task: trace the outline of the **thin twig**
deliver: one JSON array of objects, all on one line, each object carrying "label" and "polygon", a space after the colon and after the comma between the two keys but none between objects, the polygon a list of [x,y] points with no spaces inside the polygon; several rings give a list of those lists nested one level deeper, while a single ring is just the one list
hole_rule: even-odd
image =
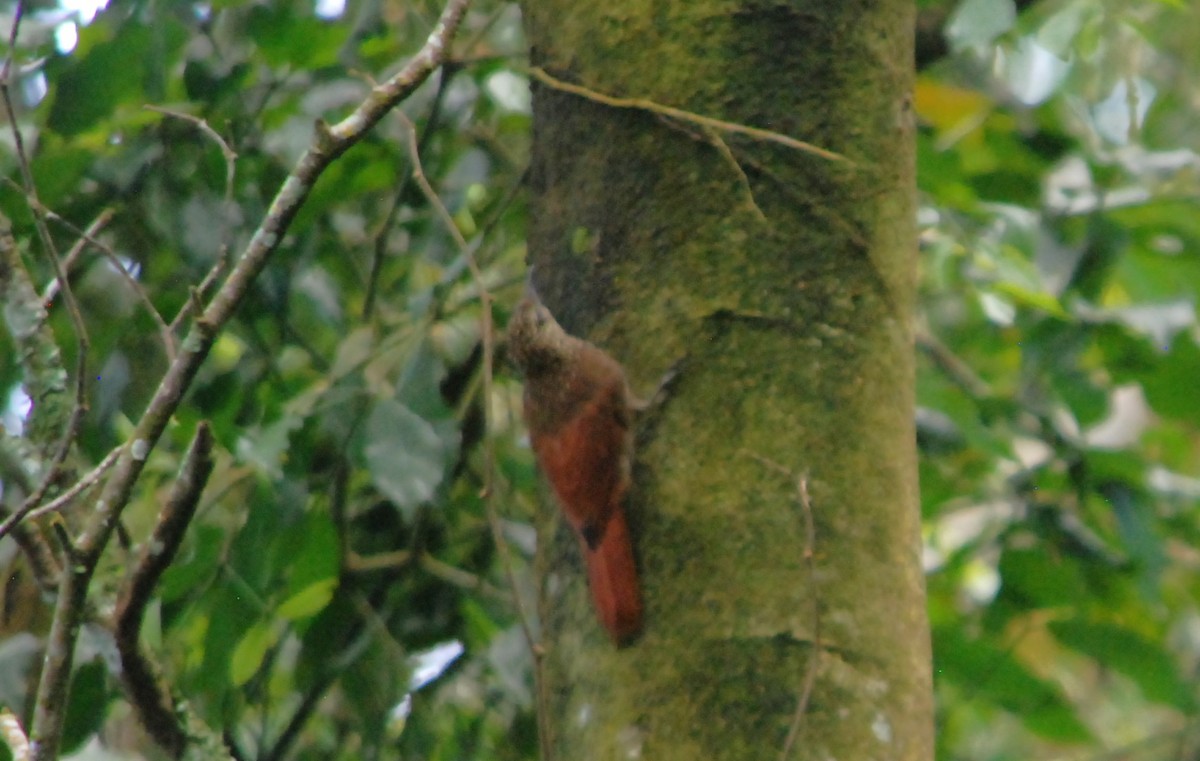
[{"label": "thin twig", "polygon": [[421,554],[418,562],[421,569],[433,576],[453,585],[466,589],[473,590],[494,598],[505,600],[509,599],[508,595],[502,590],[489,583],[480,576],[440,560],[426,552]]},{"label": "thin twig", "polygon": [[[474,280],[482,306],[480,319],[481,341],[483,349],[482,369],[483,379],[482,395],[486,430],[491,430],[490,411],[494,349],[490,293],[469,245],[424,173],[420,157],[416,128],[406,116],[398,113],[408,133],[410,157],[413,165],[412,174],[434,211],[457,245]],[[532,653],[536,648],[536,644],[518,588],[507,545],[503,535],[498,512],[495,505],[495,451],[489,437],[484,438],[484,475],[483,496],[490,526],[499,551],[506,576],[511,588],[514,602],[527,643]]]},{"label": "thin twig", "polygon": [[142,649],[139,640],[145,609],[162,574],[169,566],[182,542],[212,468],[213,434],[207,422],[202,421],[198,426],[190,448],[184,457],[178,476],[150,537],[144,544],[132,574],[119,597],[114,616],[115,641],[121,660],[121,680],[143,726],[155,741],[173,758],[180,758],[188,743],[187,734],[175,711],[174,702],[169,690],[161,683],[157,669]]},{"label": "thin twig", "polygon": [[220,276],[224,274],[226,269],[226,262],[224,257],[218,257],[200,284],[191,288],[189,296],[168,326],[173,335],[183,323],[187,319],[193,315],[203,312],[203,297]]},{"label": "thin twig", "polygon": [[326,168],[377,124],[391,109],[417,89],[446,58],[449,45],[470,0],[449,0],[435,27],[420,50],[398,73],[379,85],[342,121],[331,126],[319,121],[313,142],[301,155],[270,204],[269,209],[221,288],[195,320],[120,455],[111,475],[100,494],[90,520],[81,537],[75,564],[64,574],[46,647],[58,657],[45,659],[31,727],[38,742],[35,761],[50,761],[57,757],[65,716],[63,709],[73,663],[73,655],[92,575],[148,458],[223,327],[230,320],[285,235],[293,218]]},{"label": "thin twig", "polygon": [[[490,32],[492,28],[504,14],[512,10],[511,4],[499,4],[490,16],[481,24],[479,24],[473,36],[461,46],[464,52],[468,52],[475,49],[486,37]],[[453,60],[454,65],[459,65],[464,61],[461,57]],[[520,56],[525,57],[523,50]]]},{"label": "thin twig", "polygon": [[14,541],[25,556],[33,573],[34,579],[41,591],[46,594],[52,594],[58,583],[61,567],[55,554],[40,527],[35,524],[17,524],[11,529],[10,533]]},{"label": "thin twig", "polygon": [[770,469],[796,481],[796,501],[800,507],[805,529],[805,542],[803,550],[803,557],[808,575],[812,604],[812,654],[808,662],[790,727],[779,755],[779,761],[786,761],[798,738],[811,698],[818,672],[822,645],[821,636],[820,600],[815,567],[815,556],[816,530],[808,487],[808,473],[803,473],[798,476],[782,465],[757,453],[745,452],[751,457]]},{"label": "thin twig", "polygon": [[744,151],[740,151],[739,164],[744,164],[760,175],[771,181],[795,203],[802,208],[811,209],[813,213],[835,226],[862,251],[870,250],[870,245],[862,233],[818,195],[808,194],[798,190],[774,170]]},{"label": "thin twig", "polygon": [[[50,209],[42,207],[45,217],[61,225],[77,236],[78,239],[64,263],[64,270],[70,272],[65,262],[70,260],[70,255],[80,248],[80,243],[89,244],[103,255],[135,294],[158,327],[159,333],[168,361],[173,360],[177,350],[174,334],[154,305],[145,289],[133,276],[117,254],[106,244],[99,240],[88,230],[82,230]],[[52,286],[58,284],[56,280],[46,287],[45,292],[50,292]],[[36,203],[40,206],[36,199],[31,199],[31,203]]]},{"label": "thin twig", "polygon": [[[378,288],[378,283],[383,267],[389,235],[405,199],[411,191],[414,177],[410,171],[392,196],[388,210],[372,237],[373,241],[371,262],[365,292],[362,314],[364,320],[369,319],[373,314]],[[453,71],[448,64],[441,71],[437,87],[418,144],[419,151],[423,151],[431,137],[436,133],[446,93],[448,92]]]},{"label": "thin twig", "polygon": [[[408,141],[413,176],[437,215],[457,245],[473,279],[481,302],[480,330],[482,350],[482,402],[485,431],[492,431],[491,409],[494,351],[491,296],[473,252],[450,214],[423,172],[415,126],[404,114],[397,112],[408,133]],[[495,503],[495,453],[492,438],[484,434],[484,471],[483,500],[488,522],[511,593],[521,628],[534,665],[537,699],[537,712],[541,758],[545,761],[551,759],[548,726],[548,705],[543,685],[542,648],[534,636],[525,604],[520,594],[507,542],[504,537],[498,509]]]},{"label": "thin twig", "polygon": [[3,65],[0,69],[0,85],[7,89],[19,33],[19,29],[23,18],[24,8],[24,0],[18,0],[13,11],[13,18],[8,41],[8,46]]},{"label": "thin twig", "polygon": [[718,132],[710,128],[702,128],[698,131],[694,131],[675,121],[662,116],[663,122],[674,129],[678,129],[693,139],[705,142],[713,146],[725,161],[730,165],[738,179],[746,196],[748,206],[760,222],[767,222],[766,216],[757,203],[749,178],[725,141]]},{"label": "thin twig", "polygon": [[806,530],[804,557],[808,572],[812,601],[813,632],[812,651],[790,728],[779,757],[781,761],[786,760],[795,744],[808,708],[818,672],[822,646],[820,604],[818,584],[815,572],[815,528],[808,488],[808,478],[806,472],[797,478],[797,500],[801,508]]},{"label": "thin twig", "polygon": [[[416,557],[415,563],[430,575],[462,588],[476,591],[499,600],[510,601],[511,595],[489,583],[479,575],[440,560],[427,552],[420,552]],[[362,574],[386,570],[396,570],[411,567],[414,562],[414,552],[410,550],[397,550],[392,552],[379,553],[363,556],[353,553],[346,554],[345,563],[346,571],[351,574]]]},{"label": "thin twig", "polygon": [[[76,241],[63,259],[63,267],[69,278],[78,259],[85,249],[90,239],[99,234],[111,219],[114,214],[114,210],[111,206],[103,210],[85,229],[86,235],[78,236]],[[54,299],[58,292],[59,285],[57,280],[51,280],[43,290],[42,295],[43,302],[48,303]]]},{"label": "thin twig", "polygon": [[61,434],[56,451],[45,469],[41,482],[13,515],[21,515],[39,503],[55,482],[75,440],[87,409],[86,394],[86,375],[89,341],[81,313],[45,221],[18,121],[12,102],[10,88],[10,77],[23,11],[23,2],[18,2],[14,14],[14,19],[9,38],[9,49],[0,76],[0,96],[8,119],[16,150],[17,161],[22,177],[24,195],[32,210],[35,226],[62,292],[67,310],[74,328],[77,350],[74,405]]},{"label": "thin twig", "polygon": [[973,369],[935,336],[925,326],[918,326],[915,335],[915,343],[946,376],[961,390],[974,400],[986,399],[992,396],[992,391],[989,385],[975,373]]},{"label": "thin twig", "polygon": [[18,719],[8,708],[0,709],[0,736],[10,750],[13,761],[29,761],[32,757],[30,744]]},{"label": "thin twig", "polygon": [[218,144],[227,165],[226,179],[228,183],[232,183],[235,173],[234,165],[239,155],[233,150],[219,133],[211,127],[205,119],[188,113],[148,104],[142,108],[171,117],[187,121],[197,126],[205,135]]},{"label": "thin twig", "polygon": [[610,96],[588,88],[563,81],[554,77],[539,67],[530,67],[529,72],[536,79],[549,87],[576,95],[610,107],[639,110],[662,115],[715,130],[744,135],[756,140],[775,143],[829,160],[854,163],[842,155],[781,133],[706,116],[641,98],[630,98]]},{"label": "thin twig", "polygon": [[278,761],[286,757],[303,730],[304,726],[338,675],[338,671],[328,667],[327,670],[315,676],[294,712],[273,744],[267,749],[256,754],[255,758],[261,761]]},{"label": "thin twig", "polygon": [[14,512],[0,523],[0,539],[4,536],[17,524],[27,519],[31,520],[60,509],[69,503],[81,493],[98,482],[109,468],[116,462],[121,450],[118,448],[113,450],[91,471],[83,476],[67,490],[51,501],[40,505],[27,500],[20,509]]},{"label": "thin twig", "polygon": [[146,109],[194,124],[219,147],[226,165],[225,187],[223,203],[225,216],[221,218],[219,261],[225,262],[231,243],[231,216],[234,209],[233,195],[235,187],[237,152],[233,150],[225,139],[204,119],[185,112],[177,111],[152,105],[144,105]]},{"label": "thin twig", "polygon": [[363,556],[348,550],[343,560],[345,571],[350,574],[361,574],[384,570],[395,570],[412,566],[414,554],[412,550],[405,549]]},{"label": "thin twig", "polygon": [[744,190],[750,207],[760,222],[767,222],[766,216],[757,203],[749,178],[733,154],[728,145],[715,130],[707,129],[704,134],[710,142],[730,165],[737,176]]}]

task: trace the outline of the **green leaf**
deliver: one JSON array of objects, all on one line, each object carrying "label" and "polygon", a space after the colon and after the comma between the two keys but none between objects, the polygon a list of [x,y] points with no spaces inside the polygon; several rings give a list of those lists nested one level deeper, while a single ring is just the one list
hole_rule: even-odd
[{"label": "green leaf", "polygon": [[434,420],[449,418],[451,414],[443,399],[440,384],[446,375],[445,362],[441,359],[431,338],[423,338],[408,357],[400,376],[396,384],[396,398],[414,412],[427,419]]},{"label": "green leaf", "polygon": [[282,417],[266,425],[248,430],[238,441],[237,452],[240,459],[256,467],[273,479],[277,480],[282,478],[283,472],[282,468],[287,459],[292,434],[303,425],[304,420],[302,416],[285,413]]},{"label": "green leaf", "polygon": [[367,422],[365,433],[366,438],[365,459],[372,481],[378,490],[405,512],[410,512],[418,505],[431,499],[442,482],[459,434],[452,424],[435,425],[395,400],[385,400],[376,404]]},{"label": "green leaf", "polygon": [[303,495],[298,493],[289,495],[286,491],[295,487],[292,482],[269,483],[261,479],[256,485],[246,510],[246,520],[233,542],[227,555],[228,565],[224,574],[225,583],[238,594],[260,614],[264,609],[265,601],[274,591],[281,569],[290,564],[296,547],[288,541],[287,529],[298,522],[303,513]]},{"label": "green leaf", "polygon": [[1065,363],[1059,362],[1048,368],[1051,374],[1049,380],[1054,390],[1066,405],[1081,426],[1092,425],[1104,420],[1109,410],[1109,395],[1106,389],[1099,386],[1088,373],[1083,371],[1076,365],[1065,366]]},{"label": "green leaf", "polygon": [[1086,452],[1086,462],[1091,482],[1102,484],[1115,481],[1134,487],[1142,485],[1146,468],[1145,462],[1136,452],[1093,450]]},{"label": "green leaf", "polygon": [[1111,325],[1103,325],[1094,329],[1094,338],[1104,366],[1112,376],[1115,383],[1127,383],[1140,380],[1153,372],[1161,356],[1148,340],[1125,329]]},{"label": "green leaf", "polygon": [[1142,378],[1142,383],[1147,399],[1154,410],[1162,415],[1188,421],[1193,425],[1200,426],[1200,406],[1197,402],[1197,390],[1200,386],[1200,349],[1190,335],[1180,334],[1173,340],[1169,354],[1163,357],[1154,369]]},{"label": "green leaf", "polygon": [[202,525],[195,528],[193,538],[185,551],[187,554],[170,567],[163,575],[159,588],[159,595],[163,601],[169,602],[196,591],[201,584],[205,583],[216,573],[222,547],[224,543],[224,533],[218,526]]},{"label": "green leaf", "polygon": [[1013,0],[965,0],[959,6],[946,26],[945,33],[957,49],[987,44],[1013,27],[1016,20],[1016,9]]},{"label": "green leaf", "polygon": [[934,650],[935,673],[960,684],[977,696],[1011,712],[1031,730],[1044,737],[1060,742],[1085,742],[1093,739],[1090,730],[1081,722],[1057,686],[1032,674],[1007,650],[1003,650],[984,639],[969,639],[956,627],[941,627],[935,631]]},{"label": "green leaf", "polygon": [[1157,600],[1161,593],[1159,575],[1167,564],[1163,542],[1156,528],[1156,517],[1152,507],[1141,492],[1131,487],[1128,483],[1112,482],[1101,485],[1099,491],[1112,507],[1122,543],[1135,563],[1135,568],[1139,572],[1142,592],[1146,600]]},{"label": "green leaf", "polygon": [[377,349],[374,329],[368,326],[356,328],[346,335],[338,342],[337,351],[330,372],[330,377],[334,379],[340,378],[360,369],[372,356]]},{"label": "green leaf", "polygon": [[1179,676],[1181,666],[1160,644],[1126,628],[1111,623],[1091,622],[1076,619],[1051,623],[1049,627],[1057,639],[1065,645],[1094,659],[1099,665],[1119,671],[1136,683],[1147,698],[1171,705],[1185,711],[1193,710],[1195,702],[1188,687]]},{"label": "green leaf", "polygon": [[1001,593],[1005,598],[1021,603],[1024,608],[1065,606],[1071,605],[1086,597],[1088,590],[1077,563],[1072,559],[1059,554],[1051,557],[1041,548],[1025,549],[1007,549],[1002,556],[998,568],[1002,581]]},{"label": "green leaf", "polygon": [[258,621],[242,637],[234,649],[230,662],[229,672],[232,685],[239,688],[246,683],[258,672],[267,652],[278,641],[278,635],[273,626],[268,621]]},{"label": "green leaf", "polygon": [[[151,39],[150,30],[143,26],[125,23],[113,39],[96,44],[64,71],[57,83],[48,121],[50,128],[64,135],[73,135],[83,132],[113,112],[119,104],[136,99],[141,94],[141,79],[149,56]],[[81,38],[106,33],[102,24],[96,24],[81,32]]]},{"label": "green leaf", "polygon": [[[214,585],[203,599],[204,608],[199,626],[204,636],[200,654],[189,656],[193,662],[199,661],[199,665],[189,675],[188,691],[221,695],[229,689],[230,660],[242,637],[259,618],[259,612],[242,596],[226,585]],[[209,710],[208,719],[213,719],[218,715],[219,707],[202,704],[200,708]]]},{"label": "green leaf", "polygon": [[69,753],[77,748],[101,728],[108,709],[107,670],[102,660],[97,659],[79,666],[76,670],[72,678],[61,747],[62,753]]},{"label": "green leaf", "polygon": [[362,611],[357,609],[349,594],[335,594],[328,605],[302,627],[296,627],[301,641],[301,652],[295,670],[296,683],[302,690],[327,677],[330,667],[337,667],[352,662],[369,643],[370,638],[357,636],[362,620]]},{"label": "green leaf", "polygon": [[1089,16],[1093,16],[1100,12],[1096,6],[1087,0],[1073,0],[1050,16],[1037,32],[1036,37],[1040,44],[1060,57],[1065,58],[1071,53],[1071,46]]},{"label": "green leaf", "polygon": [[32,160],[31,165],[40,201],[47,206],[55,207],[74,192],[96,160],[96,152],[72,143],[48,132],[40,143],[38,152]]},{"label": "green leaf", "polygon": [[[372,197],[391,191],[397,181],[397,157],[391,148],[364,141],[352,146],[320,176],[291,226],[291,233],[298,234],[308,231],[314,222],[324,218],[332,209],[345,207],[349,202],[362,196]],[[361,83],[344,82],[347,104],[358,97]],[[311,120],[305,120],[304,130],[309,133]]]},{"label": "green leaf", "polygon": [[293,595],[278,607],[277,616],[290,621],[310,617],[318,613],[327,606],[332,597],[337,585],[337,578],[328,578],[312,584]]},{"label": "green leaf", "polygon": [[404,662],[395,659],[395,643],[387,643],[380,637],[372,637],[367,645],[341,675],[343,691],[349,705],[362,721],[361,730],[366,737],[376,737],[386,730],[385,721],[379,720],[405,695],[408,678]]},{"label": "green leaf", "polygon": [[467,641],[482,649],[495,638],[502,628],[495,620],[493,616],[474,598],[465,595],[460,601],[460,613],[463,617]]},{"label": "green leaf", "polygon": [[336,577],[339,571],[339,554],[340,548],[337,530],[327,512],[310,509],[292,529],[287,544],[293,549],[289,554],[292,567],[288,579],[289,591],[296,593],[312,584]]},{"label": "green leaf", "polygon": [[296,15],[294,11],[295,5],[286,3],[276,3],[267,5],[255,5],[249,16],[248,31],[272,65],[312,69],[336,63],[337,53],[345,38],[345,30],[336,25],[323,22],[313,17]]}]

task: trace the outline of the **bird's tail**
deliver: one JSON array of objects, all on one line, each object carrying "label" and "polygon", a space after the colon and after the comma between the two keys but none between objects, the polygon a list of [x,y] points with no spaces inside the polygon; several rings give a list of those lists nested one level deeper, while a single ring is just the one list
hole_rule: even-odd
[{"label": "bird's tail", "polygon": [[614,511],[598,544],[591,549],[584,544],[589,584],[599,620],[617,645],[627,645],[642,629],[643,611],[640,587],[628,526],[623,509],[619,505]]}]

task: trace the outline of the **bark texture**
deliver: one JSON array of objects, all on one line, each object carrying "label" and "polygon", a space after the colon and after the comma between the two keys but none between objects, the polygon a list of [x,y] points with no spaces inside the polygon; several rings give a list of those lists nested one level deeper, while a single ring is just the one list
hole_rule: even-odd
[{"label": "bark texture", "polygon": [[[535,82],[529,244],[538,290],[565,328],[604,347],[625,364],[636,393],[650,394],[667,368],[679,364],[667,401],[640,421],[629,515],[644,586],[645,632],[632,646],[615,650],[592,615],[577,545],[553,510],[540,521],[544,668],[555,759],[768,759],[780,756],[817,650],[816,678],[790,759],[932,759],[932,714],[929,647],[919,553],[919,515],[913,423],[912,307],[915,276],[915,199],[911,93],[913,6],[902,0],[827,3],[694,0],[683,2],[524,0],[533,65],[560,79],[609,95],[642,99],[787,135],[838,152],[850,161],[830,161],[780,144],[679,122],[638,108],[617,108]],[[796,481],[807,472],[815,532],[812,566]]]}]

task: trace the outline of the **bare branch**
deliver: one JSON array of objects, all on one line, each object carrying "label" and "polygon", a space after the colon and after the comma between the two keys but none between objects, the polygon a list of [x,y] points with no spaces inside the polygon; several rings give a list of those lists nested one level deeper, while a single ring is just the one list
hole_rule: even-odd
[{"label": "bare branch", "polygon": [[0,710],[0,736],[9,748],[13,761],[28,761],[33,757],[30,744],[18,719],[11,711],[6,708]]},{"label": "bare branch", "polygon": [[67,490],[51,501],[41,505],[28,500],[17,510],[0,523],[0,539],[17,525],[27,519],[31,520],[58,510],[68,504],[84,491],[97,483],[116,461],[121,450],[117,448],[110,452],[93,470],[86,474]]},{"label": "bare branch", "polygon": [[351,114],[333,126],[318,121],[315,136],[282,184],[263,219],[225,281],[202,313],[198,314],[128,442],[120,450],[117,462],[96,503],[92,518],[80,538],[77,561],[63,576],[49,639],[50,651],[58,657],[48,658],[43,669],[33,721],[34,735],[38,739],[37,761],[55,759],[63,728],[62,706],[70,679],[74,646],[92,574],[149,456],[224,325],[229,321],[285,235],[289,225],[323,171],[419,85],[445,60],[450,42],[464,14],[469,0],[449,0],[436,26],[420,50],[398,73],[374,88]]},{"label": "bare branch", "polygon": [[18,524],[11,531],[11,536],[28,561],[38,587],[45,593],[51,593],[55,589],[62,569],[49,543],[39,527],[35,525]]},{"label": "bare branch", "polygon": [[175,712],[170,691],[160,682],[158,671],[140,647],[139,638],[146,606],[162,574],[170,565],[181,543],[212,469],[213,434],[208,423],[202,421],[198,426],[191,446],[184,458],[179,474],[150,538],[144,544],[133,573],[119,597],[114,616],[115,641],[122,663],[122,681],[142,724],[154,740],[175,759],[181,757],[187,744],[186,733]]},{"label": "bare branch", "polygon": [[[84,230],[84,235],[79,236],[63,260],[64,271],[70,276],[78,259],[86,248],[90,238],[97,236],[109,222],[115,213],[113,208],[109,207],[103,210]],[[59,292],[59,285],[57,280],[53,280],[42,290],[42,302],[51,302]]]},{"label": "bare branch", "polygon": [[528,70],[534,78],[551,88],[579,96],[610,107],[645,111],[676,119],[710,129],[744,135],[756,140],[775,143],[829,160],[851,163],[849,159],[837,153],[777,132],[706,116],[641,98],[627,98],[610,96],[585,87],[569,83],[554,77],[540,67],[532,67]]},{"label": "bare branch", "polygon": [[494,586],[478,575],[438,559],[427,552],[417,554],[414,561],[414,553],[408,549],[362,556],[351,553],[346,557],[346,571],[351,574],[363,574],[377,571],[403,569],[416,563],[421,569],[433,576],[455,586],[481,593],[498,600],[511,601],[511,593]]},{"label": "bare branch", "polygon": [[[53,500],[41,505],[30,511],[28,517],[37,518],[58,510],[68,504],[82,492],[99,482],[105,473],[112,467],[120,453],[120,449],[114,449],[94,468],[82,477],[72,486]],[[0,537],[4,532],[4,526],[0,526]]]},{"label": "bare branch", "polygon": [[21,23],[23,18],[24,4],[23,0],[18,0],[14,8],[12,25],[10,29],[7,52],[3,65],[0,69],[0,85],[7,89]]},{"label": "bare branch", "polygon": [[808,476],[806,472],[797,476],[784,466],[762,455],[752,452],[744,452],[767,468],[796,481],[796,501],[800,508],[805,530],[805,540],[803,555],[809,579],[812,603],[812,654],[808,662],[790,727],[779,755],[779,761],[786,761],[797,741],[811,698],[819,668],[819,661],[822,647],[821,630],[820,599],[815,570],[815,523],[808,488]]},{"label": "bare branch", "polygon": [[706,142],[713,146],[725,161],[730,165],[745,193],[747,205],[760,222],[767,222],[766,216],[756,201],[749,178],[725,141],[716,130],[709,128],[695,131],[670,119],[663,117],[663,122],[674,129],[678,129],[695,140]]},{"label": "bare branch", "polygon": [[812,599],[813,637],[811,654],[789,731],[779,757],[781,761],[785,761],[795,744],[809,705],[819,667],[822,646],[821,639],[821,622],[819,593],[815,571],[815,528],[808,488],[808,478],[806,472],[797,478],[796,491],[796,499],[801,508],[803,519],[805,523],[805,540],[804,557],[808,572]]},{"label": "bare branch", "polygon": [[234,208],[233,196],[235,187],[237,154],[228,143],[205,119],[183,112],[163,108],[146,104],[146,109],[195,124],[208,138],[217,144],[225,161],[226,167],[225,187],[223,203],[225,214],[221,220],[219,262],[225,262],[231,243],[230,239],[232,216]]},{"label": "bare branch", "polygon": [[923,351],[944,375],[970,398],[977,400],[989,398],[994,394],[989,385],[975,373],[973,369],[935,336],[924,326],[918,326],[915,337],[916,346]]},{"label": "bare branch", "polygon": [[218,145],[227,164],[227,172],[226,176],[227,182],[231,184],[235,175],[235,168],[234,163],[238,157],[237,153],[231,148],[221,135],[212,128],[205,119],[183,112],[148,104],[143,107],[148,110],[195,124],[203,133]]},{"label": "bare branch", "polygon": [[[371,263],[368,275],[362,312],[363,319],[369,318],[373,313],[381,270],[385,256],[388,238],[400,210],[413,185],[413,175],[409,173],[394,192],[390,202],[388,211],[372,236],[373,241]],[[442,71],[418,144],[419,150],[423,150],[430,137],[436,133],[443,105],[452,77],[453,70],[447,62]]]},{"label": "bare branch", "polygon": [[189,294],[190,298],[186,300],[168,327],[173,336],[183,322],[194,314],[203,313],[203,297],[217,280],[221,276],[226,272],[226,262],[223,257],[219,257],[199,285],[192,288]]},{"label": "bare branch", "polygon": [[[470,247],[448,211],[424,174],[415,127],[408,118],[399,113],[407,131],[413,177],[460,250],[474,281],[481,303],[480,326],[482,350],[482,402],[485,430],[492,430],[491,405],[493,382],[494,344],[491,306],[492,300],[481,271]],[[483,500],[490,529],[499,554],[525,640],[534,664],[541,759],[550,759],[550,750],[547,696],[545,692],[542,664],[543,649],[534,636],[528,613],[520,594],[508,546],[503,534],[499,512],[495,502],[495,455],[494,444],[490,436],[484,436],[484,471]]]},{"label": "bare branch", "polygon": [[[173,360],[177,350],[176,342],[173,333],[156,308],[142,285],[135,279],[126,266],[110,247],[96,238],[89,230],[82,230],[50,209],[43,209],[46,218],[56,222],[77,235],[81,243],[89,244],[104,256],[118,274],[134,292],[158,327],[160,336],[168,361]],[[68,260],[77,249],[82,250],[78,241],[68,255]],[[65,263],[64,270],[69,271]],[[49,286],[44,290],[51,291]]]}]

